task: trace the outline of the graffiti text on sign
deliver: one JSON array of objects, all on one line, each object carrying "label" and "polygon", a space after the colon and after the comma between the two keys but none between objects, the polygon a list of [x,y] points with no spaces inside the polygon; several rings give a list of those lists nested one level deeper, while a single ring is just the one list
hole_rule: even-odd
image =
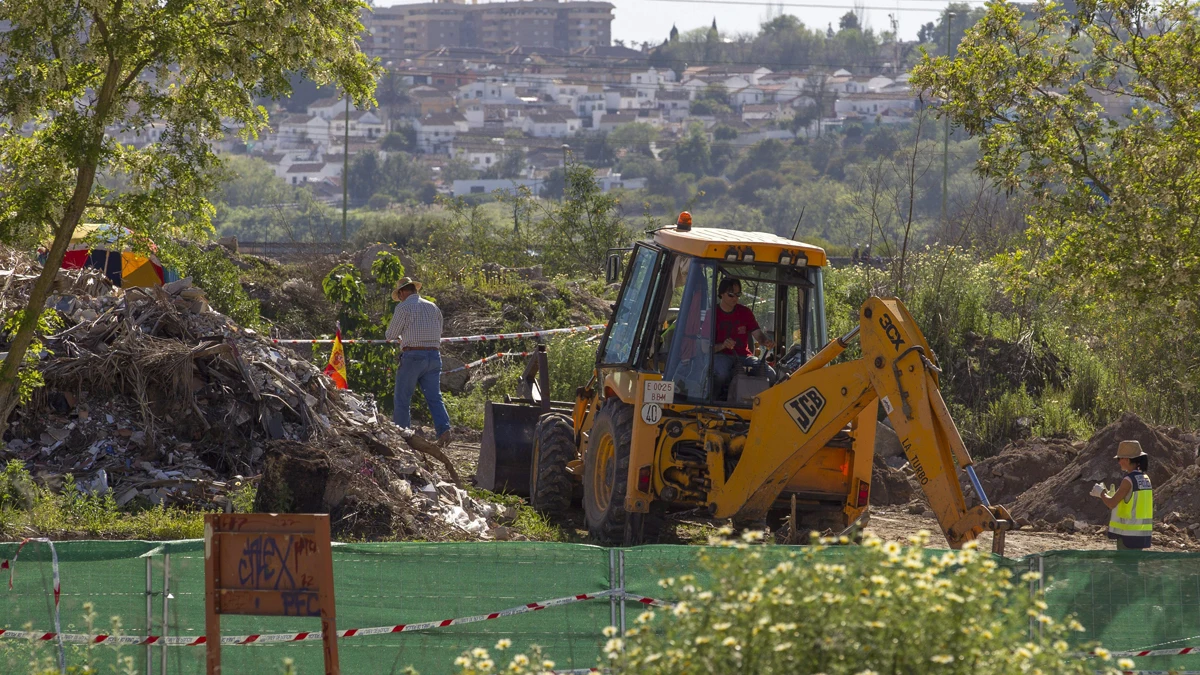
[{"label": "graffiti text on sign", "polygon": [[[310,550],[311,540],[301,536],[297,541],[289,534],[286,545],[280,546],[278,537],[269,535],[261,535],[248,539],[242,549],[238,565],[238,580],[242,588],[258,590],[292,590],[298,587],[292,571],[296,564],[292,556]],[[303,583],[304,575],[298,588],[309,588],[308,584]]]}]

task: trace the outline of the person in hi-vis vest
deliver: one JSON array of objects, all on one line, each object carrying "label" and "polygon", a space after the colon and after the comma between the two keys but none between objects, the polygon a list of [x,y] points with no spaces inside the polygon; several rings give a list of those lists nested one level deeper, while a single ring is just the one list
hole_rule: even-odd
[{"label": "person in hi-vis vest", "polygon": [[1153,491],[1149,477],[1145,472],[1148,467],[1149,458],[1136,440],[1125,440],[1120,443],[1116,457],[1124,476],[1115,491],[1099,483],[1094,486],[1091,495],[1099,498],[1111,511],[1107,537],[1116,540],[1117,550],[1135,550],[1149,548],[1151,544],[1153,513]]}]

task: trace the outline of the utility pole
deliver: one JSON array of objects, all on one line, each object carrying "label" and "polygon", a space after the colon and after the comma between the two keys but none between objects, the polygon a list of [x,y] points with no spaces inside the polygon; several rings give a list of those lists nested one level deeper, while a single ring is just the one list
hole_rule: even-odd
[{"label": "utility pole", "polygon": [[344,126],[344,146],[343,169],[342,179],[343,187],[342,240],[344,244],[347,240],[347,221],[348,199],[348,145],[350,116],[350,100],[348,92],[343,92],[346,98]]},{"label": "utility pole", "polygon": [[[943,176],[941,202],[941,217],[944,224],[947,220],[948,178],[948,145],[950,130],[950,121],[948,115],[944,115],[943,161]],[[951,32],[952,18],[956,15],[948,10],[946,14],[947,38],[947,56],[953,60],[954,56],[952,52],[951,37]]]},{"label": "utility pole", "polygon": [[565,203],[567,191],[567,187],[568,179],[567,172],[568,154],[570,147],[568,144],[564,143],[561,147],[563,152],[563,178],[564,186],[563,184],[562,202]]}]

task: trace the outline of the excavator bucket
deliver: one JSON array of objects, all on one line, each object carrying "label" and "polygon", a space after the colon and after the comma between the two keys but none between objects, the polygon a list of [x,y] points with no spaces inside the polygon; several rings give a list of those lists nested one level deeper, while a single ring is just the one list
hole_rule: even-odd
[{"label": "excavator bucket", "polygon": [[535,428],[543,411],[541,407],[534,405],[487,402],[485,406],[485,417],[476,482],[479,487],[495,492],[504,492],[526,497],[529,493],[529,479]]},{"label": "excavator bucket", "polygon": [[550,387],[546,346],[538,345],[536,350],[528,359],[520,383],[523,399],[506,399],[505,403],[491,402],[485,403],[485,419],[476,482],[479,487],[495,492],[503,492],[529,497],[529,482],[535,430],[541,416],[553,410],[569,409],[570,404],[550,401],[548,394]]}]

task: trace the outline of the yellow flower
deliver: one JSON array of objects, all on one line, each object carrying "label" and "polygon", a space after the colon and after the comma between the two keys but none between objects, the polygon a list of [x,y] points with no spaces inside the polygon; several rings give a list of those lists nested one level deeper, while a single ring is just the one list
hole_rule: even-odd
[{"label": "yellow flower", "polygon": [[954,662],[954,656],[950,655],[936,655],[931,657],[931,661],[941,664],[948,664]]},{"label": "yellow flower", "polygon": [[475,658],[479,659],[483,659],[488,657],[488,653],[486,650],[476,647],[478,648],[473,649],[471,653]]},{"label": "yellow flower", "polygon": [[695,645],[702,645],[711,642],[711,636],[697,636],[693,641]]},{"label": "yellow flower", "polygon": [[479,670],[484,672],[492,670],[494,666],[494,662],[488,658],[483,660],[479,661],[476,665]]},{"label": "yellow flower", "polygon": [[498,650],[502,651],[512,646],[511,640],[506,638],[502,638],[496,643],[495,648]]},{"label": "yellow flower", "polygon": [[733,647],[738,644],[736,639],[732,637],[726,637],[721,644],[727,647]]},{"label": "yellow flower", "polygon": [[455,659],[454,664],[463,668],[470,667],[472,662],[467,656],[463,655]]},{"label": "yellow flower", "polygon": [[1097,647],[1094,651],[1094,655],[1101,659],[1106,660],[1110,659],[1111,657],[1109,650],[1101,647]]},{"label": "yellow flower", "polygon": [[1118,667],[1123,670],[1131,670],[1135,668],[1135,664],[1133,660],[1127,658],[1123,658],[1118,661]]},{"label": "yellow flower", "polygon": [[610,638],[607,642],[604,648],[604,652],[611,654],[622,651],[624,647],[624,641],[619,638]]},{"label": "yellow flower", "polygon": [[615,626],[610,625],[603,628],[602,632],[604,636],[610,638],[616,635],[619,629]]},{"label": "yellow flower", "polygon": [[676,604],[672,610],[672,613],[677,617],[682,617],[686,615],[689,610],[686,602],[680,602]]},{"label": "yellow flower", "polygon": [[640,614],[636,619],[637,623],[642,624],[648,623],[654,619],[654,613],[649,611],[645,611]]},{"label": "yellow flower", "polygon": [[786,643],[781,643],[774,646],[774,652],[781,652],[792,648],[793,643],[789,642],[784,642]]},{"label": "yellow flower", "polygon": [[517,654],[512,658],[512,663],[520,667],[528,666],[529,662],[529,659],[526,655],[522,654]]},{"label": "yellow flower", "polygon": [[713,630],[720,632],[726,630],[731,627],[731,623],[727,622],[719,622],[712,626]]},{"label": "yellow flower", "polygon": [[544,669],[548,670],[553,669],[556,665],[554,661],[548,659],[543,661],[541,665]]}]

